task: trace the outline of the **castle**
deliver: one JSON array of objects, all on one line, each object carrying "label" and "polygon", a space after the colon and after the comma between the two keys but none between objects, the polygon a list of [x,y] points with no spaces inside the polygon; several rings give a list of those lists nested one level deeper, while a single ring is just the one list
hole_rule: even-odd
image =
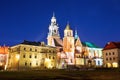
[{"label": "castle", "polygon": [[25,41],[17,45],[10,47],[9,50],[8,68],[8,69],[12,70],[16,70],[33,69],[64,69],[69,67],[70,66],[75,66],[80,68],[83,67],[100,67],[103,65],[102,52],[102,48],[100,48],[94,44],[89,42],[81,42],[80,38],[77,33],[77,29],[75,32],[75,36],[72,35],[74,35],[69,23],[68,22],[64,30],[64,37],[62,38],[60,37],[59,28],[55,15],[53,13],[52,19],[51,17],[51,22],[49,26],[49,30],[47,38],[47,45],[43,42]]}]

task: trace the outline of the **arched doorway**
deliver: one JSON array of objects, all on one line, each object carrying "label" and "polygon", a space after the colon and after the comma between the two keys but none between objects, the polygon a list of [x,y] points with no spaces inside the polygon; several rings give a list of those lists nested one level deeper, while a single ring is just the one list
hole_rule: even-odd
[{"label": "arched doorway", "polygon": [[113,66],[109,63],[107,63],[107,67],[109,68]]},{"label": "arched doorway", "polygon": [[117,62],[113,62],[112,64],[113,68],[117,68],[118,67],[118,63]]}]

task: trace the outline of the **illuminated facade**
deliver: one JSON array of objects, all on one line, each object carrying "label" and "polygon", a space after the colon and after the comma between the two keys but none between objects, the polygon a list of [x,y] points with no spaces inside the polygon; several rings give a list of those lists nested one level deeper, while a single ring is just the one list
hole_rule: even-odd
[{"label": "illuminated facade", "polygon": [[95,44],[88,42],[81,42],[81,41],[78,35],[77,36],[77,31],[75,31],[75,65],[79,67],[85,66],[92,67],[101,67],[103,63],[102,54],[102,48],[97,47]]},{"label": "illuminated facade", "polygon": [[94,44],[89,42],[84,42],[83,44],[86,50],[85,53],[86,63],[85,63],[87,66],[100,67],[103,65],[102,50],[103,49],[98,47]]},{"label": "illuminated facade", "polygon": [[74,65],[75,61],[74,60],[74,42],[73,31],[71,29],[69,24],[68,23],[64,31],[63,45],[63,50],[66,55],[66,61],[68,65]]},{"label": "illuminated facade", "polygon": [[116,68],[118,68],[120,65],[120,42],[108,42],[105,46],[103,50],[103,63],[104,67],[111,68],[111,67]]},{"label": "illuminated facade", "polygon": [[[47,39],[47,44],[50,46],[55,46],[53,47],[58,46],[62,46],[62,40],[60,38],[59,30],[57,29],[59,29],[56,18],[55,19],[55,14],[53,12],[53,16],[51,20],[51,24],[49,26],[49,31]],[[60,43],[57,43],[58,42]]]},{"label": "illuminated facade", "polygon": [[9,56],[8,69],[15,70],[35,69],[46,69],[44,68],[51,69],[55,68],[60,69],[64,69],[70,67],[68,66],[73,67],[73,66],[82,67],[86,66],[89,67],[98,67],[102,66],[103,62],[102,55],[102,48],[100,48],[96,46],[92,43],[86,42],[81,42],[80,38],[77,34],[77,29],[75,32],[75,36],[73,36],[73,30],[71,29],[69,24],[68,23],[64,31],[64,35],[63,40],[60,38],[59,29],[55,15],[53,14],[52,18],[51,19],[51,23],[49,26],[49,31],[47,37],[47,45],[41,42],[36,42],[24,41],[23,43],[10,47],[9,52],[10,53]]},{"label": "illuminated facade", "polygon": [[47,45],[49,46],[56,47],[57,55],[57,68],[59,68],[60,69],[65,67],[65,60],[61,57],[64,56],[65,56],[63,52],[63,43],[62,39],[60,39],[59,29],[56,18],[55,19],[55,15],[53,12],[53,17],[51,19],[51,24],[49,26],[49,30],[47,38]]},{"label": "illuminated facade", "polygon": [[8,47],[4,46],[2,47],[0,47],[0,69],[6,70],[8,62],[8,55],[9,57]]},{"label": "illuminated facade", "polygon": [[62,41],[60,38],[60,36],[58,28],[59,28],[56,22],[56,19],[54,15],[53,16],[51,20],[51,25],[49,27],[49,31],[47,39],[48,45],[56,47],[57,51],[57,59],[59,68],[67,68],[66,64],[67,65],[75,65],[79,67],[82,66],[88,66],[101,67],[103,63],[102,54],[102,48],[100,48],[96,46],[92,43],[86,42],[81,42],[81,41],[78,35],[77,34],[77,30],[75,31],[75,35],[73,38],[73,30],[71,29],[69,24],[68,23],[64,31],[64,36]]},{"label": "illuminated facade", "polygon": [[10,47],[10,51],[8,52],[10,52],[9,59],[8,69],[13,70],[18,70],[33,69],[40,69],[51,68],[49,69],[53,68],[56,68],[56,58],[57,60],[56,55],[56,48],[54,47],[47,46],[42,42],[36,42],[24,41],[23,43]]}]

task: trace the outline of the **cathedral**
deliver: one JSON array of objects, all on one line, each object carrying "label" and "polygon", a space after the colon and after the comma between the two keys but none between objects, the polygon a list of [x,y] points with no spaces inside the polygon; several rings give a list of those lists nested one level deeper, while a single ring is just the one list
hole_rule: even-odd
[{"label": "cathedral", "polygon": [[103,63],[102,54],[102,48],[99,47],[92,43],[88,42],[81,42],[80,38],[77,33],[77,29],[74,36],[73,31],[71,28],[69,23],[68,22],[64,30],[64,35],[63,40],[60,36],[59,29],[55,15],[53,14],[52,18],[51,19],[51,24],[49,26],[49,30],[47,40],[47,45],[52,46],[57,48],[57,52],[58,62],[59,60],[58,64],[58,68],[66,68],[70,65],[79,67],[86,67],[84,66],[91,67],[101,67]]}]

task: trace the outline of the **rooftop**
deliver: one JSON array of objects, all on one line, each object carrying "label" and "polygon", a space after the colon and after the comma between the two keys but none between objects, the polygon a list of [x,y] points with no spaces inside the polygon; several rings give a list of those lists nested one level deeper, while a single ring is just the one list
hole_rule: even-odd
[{"label": "rooftop", "polygon": [[103,50],[111,49],[118,48],[120,49],[120,42],[108,42],[105,46]]},{"label": "rooftop", "polygon": [[101,48],[97,46],[93,43],[87,42],[86,42],[82,42],[83,46],[86,46],[92,48]]},{"label": "rooftop", "polygon": [[65,29],[66,30],[71,30],[69,23],[67,23],[67,25]]},{"label": "rooftop", "polygon": [[25,40],[21,43],[20,44],[32,45],[37,46],[45,45],[43,44],[45,43],[41,42],[30,41]]}]

